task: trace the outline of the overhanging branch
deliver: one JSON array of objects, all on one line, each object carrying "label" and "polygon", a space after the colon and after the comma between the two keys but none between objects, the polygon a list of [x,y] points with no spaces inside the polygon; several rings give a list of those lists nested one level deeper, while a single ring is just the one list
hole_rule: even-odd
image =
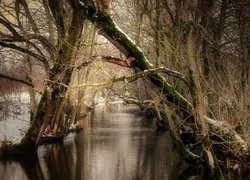
[{"label": "overhanging branch", "polygon": [[[131,65],[131,66],[136,67],[142,70],[142,71],[150,69],[154,69],[153,65],[149,61],[144,54],[136,44],[123,32],[119,28],[114,22],[111,17],[100,12],[95,10],[94,8],[81,3],[82,9],[82,13],[93,23],[99,28],[103,35],[127,57],[132,57],[135,59]],[[190,102],[185,98],[171,85],[167,82],[165,78],[158,73],[154,73],[149,77],[152,83],[163,90],[164,93],[167,100],[172,103],[179,107],[184,113],[187,117],[191,117],[190,115],[192,112],[193,108]]]},{"label": "overhanging branch", "polygon": [[[190,86],[188,82],[183,76],[182,74],[176,71],[174,71],[164,67],[159,67],[161,68],[150,69],[142,71],[138,73],[134,74],[130,76],[124,76],[116,78],[113,78],[109,81],[104,82],[100,83],[90,84],[82,84],[72,87],[75,88],[79,88],[89,86],[108,86],[114,83],[123,81],[132,82],[137,80],[138,79],[149,76],[153,75],[153,74],[162,72],[168,75],[172,76],[181,80],[190,88]],[[63,86],[65,86],[64,84]]]}]

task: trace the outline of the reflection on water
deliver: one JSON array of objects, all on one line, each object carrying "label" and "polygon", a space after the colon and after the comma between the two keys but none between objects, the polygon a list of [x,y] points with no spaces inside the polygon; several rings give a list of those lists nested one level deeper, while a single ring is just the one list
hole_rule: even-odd
[{"label": "reflection on water", "polygon": [[99,105],[92,112],[88,120],[84,121],[86,128],[77,135],[71,134],[65,138],[63,143],[44,146],[41,146],[38,151],[38,158],[34,158],[24,159],[18,162],[10,161],[0,163],[0,179],[68,179],[84,179],[89,180],[94,179],[98,180],[139,179],[177,179],[179,175],[185,166],[177,153],[167,132],[157,132],[153,124],[152,120],[146,119],[138,113],[134,106],[113,105],[111,106]]}]

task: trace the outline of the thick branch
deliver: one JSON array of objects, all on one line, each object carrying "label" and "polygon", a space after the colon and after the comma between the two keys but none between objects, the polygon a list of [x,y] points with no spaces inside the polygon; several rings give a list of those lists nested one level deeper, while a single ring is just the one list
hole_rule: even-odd
[{"label": "thick branch", "polygon": [[44,63],[46,63],[46,59],[45,59],[39,55],[34,53],[34,52],[31,51],[27,49],[21,47],[14,44],[10,44],[6,43],[0,41],[0,46],[1,46],[17,50],[18,51],[25,53],[35,58],[36,58]]},{"label": "thick branch", "polygon": [[[130,76],[124,76],[116,78],[112,78],[111,80],[105,82],[92,84],[80,84],[76,86],[72,87],[75,88],[80,88],[88,86],[108,86],[114,83],[123,81],[132,82],[136,81],[136,80],[144,77],[148,77],[155,73],[162,72],[174,77],[175,77],[183,81],[188,87],[190,86],[188,82],[179,72],[170,70],[170,69],[162,67],[158,68],[145,70],[141,72],[134,74]],[[67,86],[64,84],[57,84],[64,86]],[[55,83],[57,83],[58,82],[54,82]],[[111,63],[113,63],[112,61]],[[117,64],[116,62],[115,64]],[[88,62],[87,63],[88,65]]]},{"label": "thick branch", "polygon": [[7,75],[1,74],[0,72],[0,77],[3,78],[14,81],[20,83],[22,83],[31,87],[34,88],[34,85],[29,82],[25,80],[19,79],[12,77],[11,77]]},{"label": "thick branch", "polygon": [[[4,34],[0,32],[0,40],[3,42],[25,42],[30,43],[29,40],[33,40],[35,39],[40,41],[47,51],[48,52],[51,54],[55,52],[56,49],[55,48],[46,38],[39,34],[29,34],[24,36],[26,37],[22,36],[14,36],[14,37]],[[36,48],[36,50],[38,49],[40,48]],[[41,52],[40,54],[42,54]]]},{"label": "thick branch", "polygon": [[54,19],[56,23],[55,23],[57,28],[58,36],[58,40],[63,39],[64,39],[66,31],[65,29],[65,25],[63,15],[63,5],[62,7],[63,2],[60,0],[61,1],[56,0],[58,1],[52,0],[48,0],[48,3]]},{"label": "thick branch", "polygon": [[[83,9],[82,13],[93,23],[97,26],[105,37],[125,55],[128,57],[133,57],[135,60],[131,65],[140,69],[143,71],[146,70],[154,69],[152,64],[148,60],[143,53],[135,43],[128,37],[127,37],[125,33],[117,27],[110,16],[102,13],[98,11],[98,12],[93,8],[81,3]],[[190,102],[186,99],[179,93],[177,92],[175,88],[168,83],[165,78],[158,73],[154,73],[149,75],[151,82],[161,89],[164,93],[167,100],[173,104],[179,109],[183,112],[182,120],[189,119],[193,120],[195,115],[194,113],[194,109]],[[235,144],[239,146],[239,149],[245,151],[245,148],[234,136],[230,135],[231,139],[235,140]],[[211,132],[216,133],[216,129],[220,129],[222,128],[215,123],[212,125]],[[228,131],[233,132],[235,131],[231,128],[228,128]],[[222,133],[225,138],[228,134]],[[207,122],[209,120],[205,117],[204,117]],[[227,143],[227,147],[231,145]],[[230,143],[234,143],[231,140]],[[133,79],[134,77],[130,77]]]},{"label": "thick branch", "polygon": [[24,8],[26,16],[27,17],[29,22],[31,25],[32,29],[35,33],[39,33],[39,30],[37,26],[35,21],[32,16],[27,3],[26,0],[19,0],[19,3],[22,4],[22,5]]},{"label": "thick branch", "polygon": [[46,49],[50,54],[54,53],[56,49],[53,44],[49,42],[49,40],[40,34],[36,34],[38,33],[34,34],[27,34],[25,38],[27,40],[35,39],[39,40]]},{"label": "thick branch", "polygon": [[10,22],[6,22],[4,19],[0,18],[0,24],[4,25],[13,35],[15,37],[19,37],[19,35],[17,31],[8,23]]},{"label": "thick branch", "polygon": [[[125,55],[128,57],[132,57],[136,60],[130,65],[137,67],[143,71],[150,69],[154,69],[153,65],[151,64],[143,53],[135,43],[124,33],[119,29],[113,21],[109,15],[105,15],[98,11],[98,12],[93,8],[83,4],[81,4],[83,9],[82,13],[101,30],[103,36],[104,36]],[[176,89],[167,82],[164,77],[157,73],[153,73],[149,78],[154,84],[162,89],[168,101],[174,104],[179,107],[189,118],[192,111],[192,107],[191,103],[186,100],[181,94],[176,91]]]},{"label": "thick branch", "polygon": [[46,18],[48,19],[48,24],[49,40],[52,44],[53,43],[55,38],[54,37],[53,22],[53,18],[51,12],[49,8],[48,0],[42,0],[44,9],[45,11]]},{"label": "thick branch", "polygon": [[80,68],[85,67],[92,63],[96,61],[103,61],[114,64],[125,67],[132,68],[134,68],[131,65],[132,60],[130,59],[123,60],[119,58],[108,56],[92,56],[94,57],[90,57],[90,60],[92,61],[86,60],[81,64],[78,67],[77,65],[77,69],[82,69]]}]

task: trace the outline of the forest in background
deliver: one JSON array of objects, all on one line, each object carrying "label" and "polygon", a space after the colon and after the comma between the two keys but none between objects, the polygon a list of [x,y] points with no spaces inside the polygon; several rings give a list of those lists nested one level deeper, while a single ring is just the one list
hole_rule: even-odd
[{"label": "forest in background", "polygon": [[[0,7],[0,46],[1,64],[0,68],[1,96],[15,89],[29,91],[31,102],[31,127],[20,144],[25,144],[25,147],[35,147],[43,132],[48,126],[55,131],[65,131],[74,120],[79,110],[86,109],[88,103],[80,100],[84,98],[87,86],[96,86],[100,89],[106,88],[107,91],[114,91],[113,84],[119,81],[123,82],[125,88],[132,81],[131,87],[120,93],[120,97],[129,103],[135,103],[143,109],[150,109],[158,120],[158,126],[162,128],[166,126],[171,130],[183,154],[188,153],[186,159],[191,162],[195,161],[199,164],[200,158],[195,155],[197,149],[202,149],[205,166],[216,172],[216,158],[221,159],[225,154],[228,159],[236,159],[244,164],[243,156],[238,141],[231,137],[231,132],[241,136],[249,146],[250,92],[249,30],[250,6],[249,1],[211,0],[184,1],[180,0],[145,0],[83,1],[67,0],[53,1],[47,0],[33,1],[18,0],[14,1],[2,1]],[[89,79],[88,72],[93,70],[92,63],[98,58],[102,61],[129,68],[134,72],[122,77],[113,76],[103,83],[96,84],[94,79],[100,79],[99,75],[91,76],[91,82],[83,79]],[[178,133],[180,129],[195,135],[195,142],[185,142],[179,139]],[[223,130],[219,133],[217,128],[222,128],[219,124],[224,122],[229,125],[230,133],[226,134]],[[72,115],[70,120],[61,120],[65,109],[70,109]],[[71,93],[76,94],[80,103],[75,105],[73,100],[68,99]],[[218,120],[217,125],[213,124],[211,129],[207,119]],[[41,101],[37,102],[35,96],[36,92],[43,94]],[[65,127],[58,127],[59,121],[65,121]],[[198,147],[187,147],[192,143],[197,143]],[[73,79],[81,79],[80,84]],[[140,77],[144,81],[137,82]],[[97,75],[99,70],[94,70]],[[236,146],[231,143],[236,142]]]}]

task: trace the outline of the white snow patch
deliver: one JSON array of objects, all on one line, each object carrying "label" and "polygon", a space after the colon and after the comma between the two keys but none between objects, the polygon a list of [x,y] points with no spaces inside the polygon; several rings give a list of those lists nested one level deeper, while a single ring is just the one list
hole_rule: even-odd
[{"label": "white snow patch", "polygon": [[30,101],[29,94],[27,93],[22,93],[18,94],[10,94],[3,96],[0,97],[0,145],[2,141],[9,141],[13,143],[15,143],[19,142],[24,135],[28,128],[30,124]]}]

